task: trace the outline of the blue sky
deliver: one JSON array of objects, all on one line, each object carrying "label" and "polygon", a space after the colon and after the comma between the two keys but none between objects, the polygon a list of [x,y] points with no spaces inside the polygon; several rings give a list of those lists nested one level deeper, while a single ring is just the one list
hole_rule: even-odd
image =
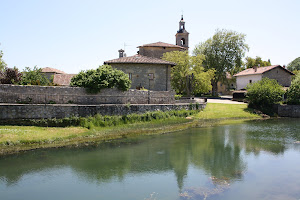
[{"label": "blue sky", "polygon": [[175,44],[175,36],[182,11],[186,22],[186,29],[190,34],[190,50],[194,50],[194,46],[214,35],[216,29],[227,29],[246,34],[246,42],[251,50],[246,54],[251,57],[260,56],[265,60],[270,59],[273,64],[286,65],[294,59],[300,56],[300,29],[299,0],[249,0],[245,1],[237,0],[187,0],[183,1],[173,0],[160,0],[142,1],[126,0],[122,1],[82,0],[0,0],[0,49],[4,54],[3,60],[11,67],[15,66],[22,70],[26,67],[53,67],[69,73],[77,73],[82,70],[96,68],[105,61],[118,57],[118,49],[124,48],[124,42],[127,56],[135,55],[139,45],[161,41],[168,43]]}]

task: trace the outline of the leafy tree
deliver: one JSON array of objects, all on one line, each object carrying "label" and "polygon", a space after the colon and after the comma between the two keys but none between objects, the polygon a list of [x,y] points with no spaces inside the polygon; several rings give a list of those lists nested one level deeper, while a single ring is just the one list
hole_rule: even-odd
[{"label": "leafy tree", "polygon": [[300,57],[297,58],[292,61],[292,62],[287,65],[287,69],[291,71],[298,70],[300,70]]},{"label": "leafy tree", "polygon": [[82,71],[77,75],[72,78],[71,81],[70,85],[73,86],[83,87],[87,89],[89,92],[96,93],[105,88],[113,88],[115,87],[119,89],[124,91],[128,90],[131,86],[131,82],[127,74],[120,70],[114,69],[109,65],[103,65],[101,66],[95,70],[91,69],[91,70]]},{"label": "leafy tree", "polygon": [[4,52],[0,51],[0,71],[3,71],[7,66],[7,64],[3,61],[2,56],[3,58],[3,53]]},{"label": "leafy tree", "polygon": [[21,73],[23,74],[21,83],[19,84],[26,85],[49,85],[49,81],[43,73],[41,68],[37,68],[37,66],[36,66],[32,69],[31,69],[28,67],[26,67],[24,71]]},{"label": "leafy tree", "polygon": [[7,67],[2,71],[0,71],[0,83],[3,84],[16,84],[20,82],[22,78],[22,73],[20,73],[16,67],[12,68],[7,68]]},{"label": "leafy tree", "polygon": [[189,96],[192,92],[193,94],[204,93],[208,93],[211,89],[211,80],[214,74],[214,70],[209,70],[205,72],[202,64],[204,57],[203,55],[190,56],[187,51],[175,51],[171,52],[164,53],[162,59],[172,62],[176,63],[176,66],[173,67],[171,73],[171,84],[173,88],[176,92],[181,94],[185,93]]},{"label": "leafy tree", "polygon": [[224,30],[217,30],[213,37],[204,42],[197,45],[194,51],[194,55],[201,55],[201,54],[205,56],[205,60],[203,62],[205,69],[215,69],[215,75],[212,81],[212,91],[213,95],[217,95],[217,83],[220,81],[225,83],[226,77],[226,72],[234,73],[235,71],[239,71],[242,65],[242,58],[244,57],[245,53],[249,49],[247,44],[245,44],[245,35],[238,33],[234,31]]},{"label": "leafy tree", "polygon": [[287,103],[290,104],[299,105],[300,103],[300,73],[298,74],[297,74],[295,78],[292,82],[290,87],[287,91]]},{"label": "leafy tree", "polygon": [[261,57],[257,56],[255,57],[257,58],[246,57],[246,61],[245,66],[247,68],[251,68],[255,66],[259,66],[262,67],[266,66],[270,66],[271,64],[270,60],[267,61],[263,61]]},{"label": "leafy tree", "polygon": [[247,90],[247,97],[249,101],[249,107],[255,108],[260,110],[263,112],[268,113],[266,114],[273,112],[271,111],[273,104],[277,103],[282,100],[282,96],[284,93],[283,87],[281,85],[280,86],[276,80],[267,78],[263,78],[263,79],[254,83],[250,84],[248,84],[246,88]]}]

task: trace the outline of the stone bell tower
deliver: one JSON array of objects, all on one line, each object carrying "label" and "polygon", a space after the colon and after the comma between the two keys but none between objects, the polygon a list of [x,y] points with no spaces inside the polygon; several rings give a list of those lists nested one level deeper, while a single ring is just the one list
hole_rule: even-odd
[{"label": "stone bell tower", "polygon": [[176,45],[184,47],[187,51],[189,47],[189,39],[188,41],[189,34],[185,29],[185,21],[183,20],[183,16],[182,14],[181,19],[179,23],[179,29],[176,34]]}]

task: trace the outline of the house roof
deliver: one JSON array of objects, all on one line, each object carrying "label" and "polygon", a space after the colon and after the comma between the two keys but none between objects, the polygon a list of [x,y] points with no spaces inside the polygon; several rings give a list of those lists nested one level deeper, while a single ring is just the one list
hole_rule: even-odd
[{"label": "house roof", "polygon": [[64,74],[66,73],[62,71],[54,68],[46,67],[44,68],[42,68],[42,72],[45,73],[55,73],[60,74]]},{"label": "house roof", "polygon": [[72,78],[73,77],[77,74],[55,74],[53,79],[53,83],[59,85],[65,86],[69,86]]},{"label": "house roof", "polygon": [[255,67],[244,70],[234,75],[234,76],[238,76],[255,75],[262,74],[273,69],[277,67],[279,67],[283,69],[292,75],[294,75],[293,73],[283,67],[279,65],[273,65],[271,66],[261,67],[257,67],[257,70],[255,70]]},{"label": "house roof", "polygon": [[162,47],[173,48],[186,49],[183,47],[178,45],[170,44],[162,42],[157,42],[155,43],[145,44],[141,46],[137,46],[140,47]]},{"label": "house roof", "polygon": [[176,65],[175,63],[171,62],[156,58],[150,57],[139,55],[138,54],[133,56],[127,57],[123,57],[107,61],[104,62],[104,64],[124,63],[131,63],[148,64],[155,64],[172,65]]}]

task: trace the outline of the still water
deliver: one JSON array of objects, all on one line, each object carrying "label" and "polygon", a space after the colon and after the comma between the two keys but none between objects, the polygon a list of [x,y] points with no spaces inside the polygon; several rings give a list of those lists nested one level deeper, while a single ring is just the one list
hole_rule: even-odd
[{"label": "still water", "polygon": [[0,158],[0,200],[48,200],[59,199],[66,200],[70,199],[105,200],[169,200],[236,199],[250,200],[257,199],[269,199],[296,200],[300,199],[300,141],[300,120],[282,119],[278,120],[255,121],[238,124],[204,128],[195,128],[170,134],[137,138],[132,140],[99,145],[94,147],[41,150]]}]

